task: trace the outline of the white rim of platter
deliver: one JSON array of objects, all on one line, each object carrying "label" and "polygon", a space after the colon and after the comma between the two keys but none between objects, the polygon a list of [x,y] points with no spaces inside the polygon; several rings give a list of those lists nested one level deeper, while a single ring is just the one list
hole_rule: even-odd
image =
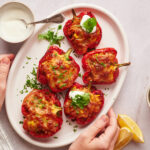
[{"label": "white rim of platter", "polygon": [[[21,137],[25,140],[34,145],[47,148],[54,148],[64,146],[69,144],[73,142],[83,130],[85,130],[89,125],[83,128],[78,127],[77,132],[73,132],[73,125],[69,126],[66,122],[66,118],[63,113],[63,123],[62,128],[55,136],[59,137],[56,139],[53,137],[46,139],[36,139],[27,134],[23,129],[19,122],[22,118],[21,110],[21,106],[22,102],[18,99],[23,99],[26,94],[18,97],[18,89],[21,89],[26,79],[24,74],[27,72],[30,73],[32,70],[31,65],[28,65],[23,71],[22,66],[25,65],[27,55],[33,56],[38,55],[34,63],[38,64],[39,59],[43,56],[46,51],[48,44],[46,41],[38,41],[37,36],[40,33],[44,32],[49,26],[47,23],[46,25],[42,25],[40,29],[26,42],[18,53],[11,67],[9,75],[7,84],[6,101],[5,106],[6,104],[6,109],[9,120],[13,128],[18,134]],[[85,4],[81,3],[83,4],[78,4],[70,5],[66,7],[60,9],[51,14],[51,16],[59,13],[63,13],[66,19],[62,25],[69,19],[72,18],[71,9],[74,8],[78,15],[79,12],[87,10],[88,11],[92,11],[96,18],[102,29],[102,39],[97,49],[107,47],[114,47],[118,52],[117,56],[119,63],[128,62],[129,60],[129,51],[127,39],[124,31],[121,25],[117,19],[109,12],[103,8],[92,4]],[[127,72],[127,68],[120,68],[120,74],[115,84],[109,85],[104,85],[96,86],[100,89],[105,93],[105,103],[103,109],[95,120],[103,114],[106,114],[115,101],[119,93],[125,79]],[[60,48],[66,51],[70,46],[69,43],[61,45],[63,46]],[[82,83],[82,79],[77,79],[77,82]],[[37,53],[35,50],[37,46]],[[62,99],[61,101],[62,105],[63,103]],[[55,24],[54,26],[59,26]],[[76,58],[73,56],[77,62]],[[83,70],[80,71],[83,73]]]}]

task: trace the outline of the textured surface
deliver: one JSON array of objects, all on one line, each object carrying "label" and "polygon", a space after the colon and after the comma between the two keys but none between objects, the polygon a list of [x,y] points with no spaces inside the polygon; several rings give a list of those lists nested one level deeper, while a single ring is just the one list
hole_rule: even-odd
[{"label": "textured surface", "polygon": [[[145,144],[140,144],[130,143],[124,150],[149,150],[149,143],[150,133],[149,129],[150,125],[150,110],[147,105],[146,100],[146,91],[150,84],[150,70],[148,65],[150,64],[150,58],[149,60],[150,52],[149,48],[150,46],[149,36],[150,34],[150,10],[149,8],[150,4],[149,0],[138,1],[140,0],[128,0],[124,1],[114,0],[113,1],[107,0],[92,0],[94,1],[86,0],[63,0],[65,1],[57,0],[54,1],[50,0],[38,0],[34,1],[28,0],[20,0],[20,2],[24,3],[31,8],[34,14],[36,20],[42,19],[58,8],[74,3],[81,2],[92,3],[98,5],[107,9],[111,12],[118,18],[126,32],[129,43],[130,53],[130,60],[132,64],[129,68],[126,80],[115,104],[114,105],[114,109],[116,113],[126,114],[132,117],[138,123],[142,130],[145,138]],[[0,122],[5,132],[8,136],[8,140],[10,141],[12,145],[14,150],[16,149],[29,150],[42,150],[42,148],[35,147],[29,144],[23,140],[14,132],[9,123],[7,117],[4,106],[0,116]],[[9,44],[1,40],[0,41],[0,53],[9,53],[11,52],[16,53],[20,48],[23,44]],[[5,0],[0,0],[0,6],[5,3],[11,1]],[[63,148],[59,148],[58,150],[67,150],[67,146]]]}]

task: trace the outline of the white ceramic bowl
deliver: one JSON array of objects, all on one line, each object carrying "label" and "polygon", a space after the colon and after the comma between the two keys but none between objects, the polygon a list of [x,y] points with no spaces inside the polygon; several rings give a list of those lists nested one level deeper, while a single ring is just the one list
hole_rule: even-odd
[{"label": "white ceramic bowl", "polygon": [[29,38],[32,33],[33,33],[34,29],[34,25],[29,25],[27,28],[24,22],[19,19],[24,19],[27,23],[32,22],[34,21],[34,17],[32,12],[28,7],[21,3],[15,2],[5,3],[1,8],[0,6],[0,37],[4,40],[11,43],[17,43],[22,42],[28,38]]}]

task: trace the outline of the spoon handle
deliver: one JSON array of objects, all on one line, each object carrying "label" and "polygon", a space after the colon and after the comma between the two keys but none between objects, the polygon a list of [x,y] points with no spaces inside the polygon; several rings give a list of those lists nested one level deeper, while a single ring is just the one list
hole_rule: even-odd
[{"label": "spoon handle", "polygon": [[44,19],[39,21],[28,23],[28,25],[31,24],[46,23],[52,22],[57,23],[62,23],[64,20],[64,16],[62,14],[58,14],[56,15],[55,15],[49,18]]}]

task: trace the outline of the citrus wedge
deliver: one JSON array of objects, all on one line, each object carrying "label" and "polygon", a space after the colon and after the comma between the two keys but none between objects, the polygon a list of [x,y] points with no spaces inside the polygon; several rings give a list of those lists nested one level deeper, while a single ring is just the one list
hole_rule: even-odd
[{"label": "citrus wedge", "polygon": [[129,128],[125,127],[124,127],[120,129],[119,135],[116,143],[115,146],[114,150],[120,150],[124,147],[132,140],[133,134],[130,130]]},{"label": "citrus wedge", "polygon": [[130,130],[133,134],[133,140],[136,142],[140,143],[144,143],[144,140],[143,135],[140,129],[136,123],[129,117],[127,115],[123,115],[119,114],[118,116],[118,120],[117,118],[119,126],[122,128],[122,127],[126,127],[130,129]]}]

